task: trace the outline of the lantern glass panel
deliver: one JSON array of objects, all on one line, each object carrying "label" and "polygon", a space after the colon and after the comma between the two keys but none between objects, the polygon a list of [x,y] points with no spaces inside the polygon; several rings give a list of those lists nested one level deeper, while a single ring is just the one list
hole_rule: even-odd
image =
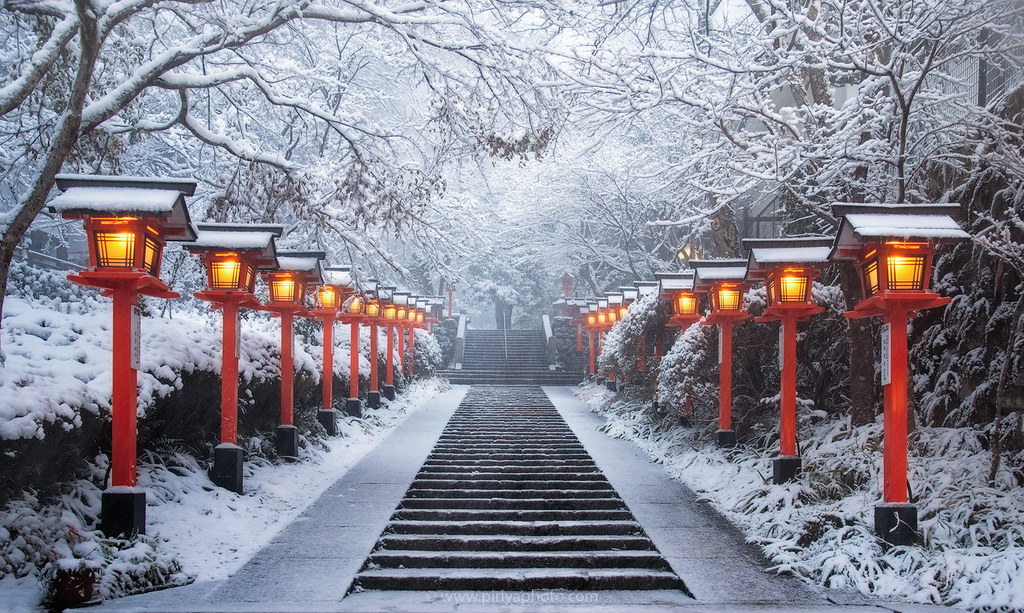
[{"label": "lantern glass panel", "polygon": [[728,311],[737,311],[740,307],[742,291],[736,286],[722,286],[714,293],[717,297],[717,306],[719,310]]},{"label": "lantern glass panel", "polygon": [[686,292],[679,294],[674,302],[675,312],[676,315],[692,315],[696,314],[697,308],[697,297],[691,293]]},{"label": "lantern glass panel", "polygon": [[424,323],[425,319],[425,315],[421,312],[422,313],[418,313],[416,318],[416,322],[420,324]]},{"label": "lantern glass panel", "polygon": [[146,271],[151,275],[157,277],[159,276],[162,251],[162,247],[161,243],[148,235],[145,240],[145,250],[144,254],[145,266]]},{"label": "lantern glass panel", "polygon": [[619,320],[624,319],[628,311],[628,307],[621,307],[619,310]]},{"label": "lantern glass panel", "polygon": [[399,307],[397,310],[396,316],[398,320],[406,320],[407,318],[407,309]]},{"label": "lantern glass panel", "polygon": [[925,255],[890,254],[887,259],[887,284],[889,290],[898,291],[919,291],[924,289],[924,277]]},{"label": "lantern glass panel", "polygon": [[863,281],[865,293],[868,297],[878,292],[880,282],[879,277],[877,252],[872,252],[871,258],[865,262],[862,269],[863,275]]},{"label": "lantern glass panel", "polygon": [[800,272],[792,272],[786,271],[779,280],[779,288],[778,297],[780,302],[786,302],[790,303],[807,301],[808,277]]},{"label": "lantern glass panel", "polygon": [[601,312],[600,311],[597,317],[598,323],[600,325],[605,325],[607,322],[607,317],[605,313]]},{"label": "lantern glass panel", "polygon": [[332,286],[322,286],[317,293],[318,302],[320,307],[326,309],[332,309],[337,307],[337,302],[338,294]]},{"label": "lantern glass panel", "polygon": [[384,318],[387,320],[395,320],[397,316],[397,311],[395,305],[389,305],[384,308]]},{"label": "lantern glass panel", "polygon": [[616,323],[618,318],[618,314],[616,309],[613,308],[608,311],[607,315],[607,319],[608,323]]},{"label": "lantern glass panel", "polygon": [[378,303],[371,301],[367,301],[365,308],[365,314],[369,317],[375,318],[380,316],[380,307]]},{"label": "lantern glass panel", "polygon": [[270,298],[272,302],[287,303],[296,302],[298,297],[297,294],[297,284],[293,278],[289,277],[276,277],[271,280],[270,287]]},{"label": "lantern glass panel", "polygon": [[98,231],[95,233],[96,253],[98,266],[102,268],[134,268],[134,259],[136,234],[131,231]]},{"label": "lantern glass panel", "polygon": [[356,315],[362,313],[363,309],[363,303],[361,299],[357,296],[352,296],[349,300],[347,308],[348,313]]},{"label": "lantern glass panel", "polygon": [[417,311],[413,310],[409,310],[408,313],[408,320],[411,321],[415,322],[417,315]]},{"label": "lantern glass panel", "polygon": [[210,287],[213,289],[239,289],[239,279],[242,268],[241,262],[237,260],[220,260],[211,262],[209,266],[210,272]]},{"label": "lantern glass panel", "polygon": [[593,326],[597,323],[597,319],[596,316],[592,315],[588,315],[587,320],[588,327],[589,326]]}]

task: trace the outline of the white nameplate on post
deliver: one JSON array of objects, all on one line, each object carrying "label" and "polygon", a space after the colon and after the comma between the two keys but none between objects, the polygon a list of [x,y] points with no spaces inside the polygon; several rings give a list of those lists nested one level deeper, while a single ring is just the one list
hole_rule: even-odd
[{"label": "white nameplate on post", "polygon": [[235,359],[239,359],[241,354],[241,323],[240,310],[236,310],[235,317],[235,340],[234,355]]},{"label": "white nameplate on post", "polygon": [[889,385],[891,382],[891,323],[884,323],[881,328],[881,385]]},{"label": "white nameplate on post", "polygon": [[785,359],[785,345],[784,341],[785,333],[785,324],[780,322],[779,333],[779,339],[778,354],[779,358],[778,360],[778,364],[780,371],[784,369]]},{"label": "white nameplate on post", "polygon": [[132,305],[131,309],[130,332],[130,342],[131,346],[130,353],[130,368],[137,370],[140,368],[141,342],[140,324],[141,320],[141,308],[137,305]]},{"label": "white nameplate on post", "polygon": [[718,354],[718,363],[720,366],[723,362],[723,338],[724,334],[722,326],[724,324],[719,324],[719,331]]}]

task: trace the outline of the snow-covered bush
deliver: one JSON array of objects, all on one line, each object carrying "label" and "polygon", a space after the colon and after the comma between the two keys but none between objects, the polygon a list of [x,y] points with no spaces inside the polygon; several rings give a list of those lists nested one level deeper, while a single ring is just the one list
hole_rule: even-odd
[{"label": "snow-covered bush", "polygon": [[918,508],[924,541],[921,546],[887,547],[873,533],[873,506],[881,500],[881,422],[854,428],[847,416],[828,416],[823,412],[801,413],[803,472],[798,481],[782,485],[771,485],[771,461],[777,451],[776,442],[764,440],[728,450],[718,448],[695,430],[659,418],[630,396],[612,395],[602,387],[591,386],[579,392],[581,398],[606,417],[605,433],[632,441],[676,477],[714,505],[761,547],[776,572],[795,575],[809,582],[836,588],[850,588],[875,596],[966,607],[975,610],[1024,608],[1024,531],[1024,496],[1010,470],[1000,471],[994,486],[985,486],[990,463],[984,433],[975,430],[923,427],[912,437],[910,451],[910,481]]},{"label": "snow-covered bush", "polygon": [[577,330],[570,317],[560,316],[551,317],[551,326],[557,354],[557,363],[563,370],[571,372],[585,372],[589,366],[589,333],[581,332],[582,350],[577,351]]},{"label": "snow-covered bush", "polygon": [[653,388],[657,367],[655,347],[659,337],[667,334],[665,327],[669,314],[667,305],[660,300],[656,294],[651,294],[642,297],[630,305],[626,315],[605,335],[600,358],[600,365],[606,373],[610,373],[622,378],[630,384]]},{"label": "snow-covered bush", "polygon": [[657,396],[659,404],[668,414],[687,414],[695,425],[717,423],[718,380],[700,373],[717,373],[716,343],[713,339],[713,329],[696,322],[682,331],[660,362],[657,383]]},{"label": "snow-covered bush", "polygon": [[414,362],[414,376],[423,378],[433,376],[437,371],[446,365],[439,344],[433,335],[429,334],[426,330],[415,329],[413,358]]}]

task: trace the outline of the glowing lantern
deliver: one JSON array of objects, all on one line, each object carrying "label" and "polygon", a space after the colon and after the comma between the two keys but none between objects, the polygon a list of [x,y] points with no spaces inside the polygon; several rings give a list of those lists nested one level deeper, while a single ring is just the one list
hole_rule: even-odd
[{"label": "glowing lantern", "polygon": [[719,325],[719,429],[717,433],[718,444],[722,446],[735,446],[736,437],[731,425],[732,385],[732,329],[734,324],[750,316],[742,310],[743,295],[746,288],[743,282],[747,273],[747,260],[692,260],[689,265],[695,270],[694,287],[695,291],[702,291],[710,293],[711,311],[701,322],[705,325]]},{"label": "glowing lantern", "polygon": [[397,307],[393,304],[388,304],[383,308],[384,319],[390,321],[394,321],[398,318],[397,311]]},{"label": "glowing lantern", "polygon": [[359,296],[354,294],[346,301],[344,311],[350,315],[363,315],[363,301]]},{"label": "glowing lantern", "polygon": [[929,290],[933,252],[937,244],[967,241],[971,238],[952,217],[959,214],[960,205],[854,204],[833,205],[833,214],[841,220],[831,257],[835,260],[857,261],[861,271],[864,299],[846,316],[852,318],[883,316],[881,375],[884,399],[883,440],[883,503],[875,507],[875,530],[877,535],[891,544],[904,545],[917,541],[917,509],[909,501],[907,443],[907,348],[909,319],[921,310],[943,306],[951,300]]},{"label": "glowing lantern", "polygon": [[684,291],[677,294],[673,302],[673,314],[679,316],[688,316],[697,315],[699,301],[696,295],[692,292],[688,292]]},{"label": "glowing lantern", "polygon": [[341,294],[336,290],[334,286],[328,285],[322,285],[316,292],[318,306],[322,309],[335,309],[339,308]]},{"label": "glowing lantern", "polygon": [[365,316],[369,318],[379,318],[381,311],[380,306],[378,302],[370,300],[366,302],[365,309]]},{"label": "glowing lantern", "polygon": [[196,182],[184,180],[76,175],[56,176],[56,185],[63,192],[50,202],[50,209],[68,219],[83,219],[88,238],[90,268],[67,277],[75,283],[100,289],[112,299],[112,319],[111,488],[101,494],[100,528],[108,537],[129,536],[145,532],[146,514],[146,494],[136,488],[138,367],[140,344],[138,295],[164,298],[179,297],[158,278],[164,240],[191,240],[195,238],[184,199],[195,192]]}]

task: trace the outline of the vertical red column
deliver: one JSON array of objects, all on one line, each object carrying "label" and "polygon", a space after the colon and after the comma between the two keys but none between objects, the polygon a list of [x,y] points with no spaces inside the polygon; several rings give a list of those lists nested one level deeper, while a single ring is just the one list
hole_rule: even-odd
[{"label": "vertical red column", "polygon": [[294,394],[293,389],[293,313],[281,313],[281,399],[280,404],[281,410],[280,425],[289,426],[293,425],[293,400]]},{"label": "vertical red column", "polygon": [[796,456],[796,316],[791,313],[784,313],[781,320],[781,326],[782,340],[781,349],[783,353],[781,375],[780,404],[781,411],[780,420],[780,455],[785,456]]},{"label": "vertical red column", "polygon": [[353,320],[350,324],[351,334],[350,361],[350,391],[349,400],[358,399],[359,353],[359,325],[357,321]]},{"label": "vertical red column", "polygon": [[399,371],[404,377],[405,371],[405,366],[404,343],[405,336],[403,328],[399,326],[397,330],[398,342],[399,366]]},{"label": "vertical red column", "polygon": [[222,339],[222,379],[221,402],[221,444],[235,445],[237,441],[238,366],[238,357],[236,351],[238,339],[238,315],[239,311],[237,303],[230,301],[222,303],[223,324]]},{"label": "vertical red column", "polygon": [[589,334],[589,374],[593,375],[596,374],[595,365],[595,344],[594,331],[590,329]]},{"label": "vertical red column", "polygon": [[731,431],[731,403],[732,357],[731,353],[732,337],[732,322],[724,322],[719,324],[721,337],[720,348],[720,388],[719,392],[720,404],[720,412],[719,427],[720,431]]},{"label": "vertical red column", "polygon": [[370,343],[369,347],[370,361],[370,392],[378,391],[378,329],[375,324],[371,324],[369,328],[370,332]]},{"label": "vertical red column", "polygon": [[323,318],[323,356],[322,379],[322,405],[321,410],[327,411],[332,410],[333,404],[333,399],[332,395],[334,367],[333,356],[333,336],[334,318]]},{"label": "vertical red column", "polygon": [[132,365],[132,310],[136,303],[137,297],[134,291],[122,287],[113,291],[112,297],[113,301],[112,374],[113,378],[112,401],[112,446],[111,469],[112,485],[134,487],[136,482],[137,445],[137,371]]},{"label": "vertical red column", "polygon": [[414,376],[414,338],[415,328],[410,326],[409,331],[408,346],[410,355],[408,367],[408,374],[410,377]]},{"label": "vertical red column", "polygon": [[387,342],[386,371],[386,377],[385,381],[387,386],[393,386],[394,364],[393,365],[394,345],[394,334],[395,330],[394,326],[388,326]]},{"label": "vertical red column", "polygon": [[[883,325],[888,326],[888,335],[890,354],[890,383],[883,386],[884,394],[883,481],[883,501],[889,503],[908,503],[907,474],[908,468],[907,453],[907,356],[908,314],[904,309],[891,307],[886,312]],[[885,362],[885,345],[883,341],[883,370]],[[883,371],[883,384],[885,375]]]}]

